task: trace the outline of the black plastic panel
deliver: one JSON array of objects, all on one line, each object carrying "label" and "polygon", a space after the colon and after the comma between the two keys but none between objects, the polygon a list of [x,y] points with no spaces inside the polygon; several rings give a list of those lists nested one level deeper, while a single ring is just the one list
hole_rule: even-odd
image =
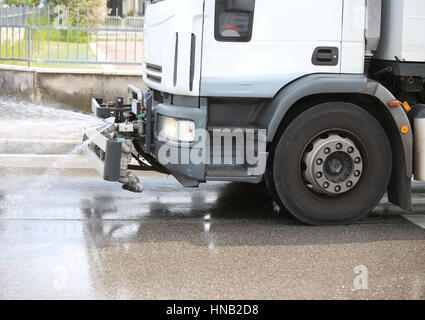
[{"label": "black plastic panel", "polygon": [[339,49],[336,47],[319,47],[314,50],[314,52],[312,58],[312,62],[314,65],[321,66],[334,66],[338,65],[339,59]]}]

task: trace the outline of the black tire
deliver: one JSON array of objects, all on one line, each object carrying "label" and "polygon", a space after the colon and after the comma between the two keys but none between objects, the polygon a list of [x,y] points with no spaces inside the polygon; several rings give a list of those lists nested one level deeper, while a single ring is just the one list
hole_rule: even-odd
[{"label": "black tire", "polygon": [[[272,179],[276,192],[281,204],[298,219],[309,225],[328,225],[349,224],[364,217],[376,207],[386,191],[389,183],[392,167],[392,156],[391,147],[386,134],[379,122],[365,110],[351,103],[339,102],[332,102],[318,105],[300,114],[286,129],[281,136],[274,153],[272,169]],[[307,147],[312,140],[320,134],[331,130],[341,130],[352,136],[363,157],[363,171],[360,179],[353,189],[336,196],[331,196],[317,193],[307,186],[300,166]]]}]

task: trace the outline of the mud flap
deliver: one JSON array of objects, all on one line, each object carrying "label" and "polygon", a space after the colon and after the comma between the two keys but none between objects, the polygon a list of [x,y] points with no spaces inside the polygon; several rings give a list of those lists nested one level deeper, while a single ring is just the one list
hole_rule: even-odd
[{"label": "mud flap", "polygon": [[105,126],[96,128],[92,128],[85,131],[83,141],[91,141],[84,146],[84,153],[92,165],[100,174],[104,180],[114,182],[120,181],[120,167],[122,148],[122,142],[114,141],[104,135],[102,129],[105,130]]}]

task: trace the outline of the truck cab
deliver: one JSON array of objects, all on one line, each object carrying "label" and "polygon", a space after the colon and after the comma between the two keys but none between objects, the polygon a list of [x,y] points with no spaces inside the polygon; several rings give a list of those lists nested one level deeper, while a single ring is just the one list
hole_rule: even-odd
[{"label": "truck cab", "polygon": [[[98,114],[115,115],[116,131],[115,138],[130,140],[140,164],[147,163],[149,168],[171,174],[186,187],[195,187],[207,181],[235,181],[260,184],[264,182],[279,204],[303,222],[314,225],[349,223],[366,216],[379,202],[386,191],[390,201],[405,209],[410,209],[410,189],[413,174],[419,180],[425,180],[420,124],[424,115],[425,39],[417,31],[425,29],[425,6],[422,0],[297,0],[153,0],[147,5],[144,26],[144,56],[143,77],[146,88],[140,89],[130,86],[130,97],[128,105],[116,103],[112,109],[98,100],[94,101],[93,111]],[[398,23],[402,33],[392,36]],[[119,129],[128,125],[133,129],[127,131]]]},{"label": "truck cab", "polygon": [[145,66],[143,72],[146,85],[152,89],[171,94],[208,97],[273,98],[279,90],[287,84],[307,74],[318,73],[340,73],[363,74],[364,68],[365,38],[365,8],[364,1],[351,1],[325,0],[320,2],[312,0],[303,0],[299,1],[285,0],[257,1],[253,0],[211,1],[191,1],[165,0],[152,3],[147,7],[144,29],[145,46]]}]

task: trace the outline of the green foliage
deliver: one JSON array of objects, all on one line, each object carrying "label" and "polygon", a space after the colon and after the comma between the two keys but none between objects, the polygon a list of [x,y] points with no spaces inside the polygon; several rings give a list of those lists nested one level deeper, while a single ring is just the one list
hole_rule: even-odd
[{"label": "green foliage", "polygon": [[[34,38],[37,42],[39,38],[41,42],[42,41],[57,41],[59,35],[59,42],[66,42],[68,41],[72,43],[77,43],[75,42],[83,43],[87,42],[87,36],[90,43],[92,37],[90,32],[83,31],[65,30],[54,30],[56,29],[49,30],[45,30],[41,29],[35,31]],[[47,26],[49,25],[47,16],[40,16],[40,26]],[[50,20],[50,26],[57,26],[55,21],[52,17]],[[38,17],[36,17],[35,25],[38,25]],[[87,25],[80,25],[81,28],[83,28]],[[71,27],[73,25],[70,23]]]},{"label": "green foliage", "polygon": [[69,18],[71,26],[76,26],[78,21],[79,26],[84,27],[87,25],[87,15],[89,27],[93,27],[102,22],[106,15],[107,0],[51,0],[50,4],[53,13],[56,10],[52,9],[56,6],[60,6],[69,7]]},{"label": "green foliage", "polygon": [[8,0],[4,2],[8,4],[8,5],[15,6],[38,6],[40,2],[40,0]]},{"label": "green foliage", "polygon": [[[40,43],[37,38],[34,42],[34,47],[31,55],[32,59],[51,60],[57,59],[58,60],[66,60],[75,61],[80,60],[82,64],[71,64],[31,63],[32,66],[57,68],[61,67],[74,68],[101,68],[101,66],[95,65],[84,65],[84,61],[88,60],[92,61],[96,60],[96,54],[84,43],[77,44],[77,43],[56,42],[51,39],[50,43],[45,40],[40,39]],[[19,58],[26,59],[28,54],[26,45],[26,40],[22,39],[21,41],[16,41],[12,46],[12,40],[9,40],[6,47],[6,41],[2,41],[1,52],[1,58]],[[0,64],[17,65],[25,66],[29,63],[25,61],[0,61]]]},{"label": "green foliage", "polygon": [[[70,43],[87,43],[87,32],[83,31],[71,31],[67,32],[66,30],[40,30],[40,32],[37,31],[34,37],[35,40],[46,41],[50,40],[50,42],[54,42],[58,41],[58,35],[60,42],[65,42],[65,43],[69,40]],[[89,42],[93,41],[93,37],[92,37],[89,32],[88,37]]]},{"label": "green foliage", "polygon": [[[32,14],[28,19],[26,24],[38,26],[63,27],[61,28],[48,30],[42,29],[34,31],[34,39],[42,41],[55,41],[66,42],[68,41],[72,43],[78,42],[85,43],[93,38],[90,32],[85,31],[65,30],[68,26],[73,27],[78,27],[82,29],[88,27],[90,28],[102,26],[106,15],[106,0],[53,0],[49,2],[49,12],[46,8],[40,9],[36,9],[33,16]],[[17,5],[19,1],[26,4],[32,1],[39,2],[32,0],[14,0]]]},{"label": "green foliage", "polygon": [[[78,25],[81,27],[87,27],[87,23],[89,27],[95,27],[103,22],[107,14],[107,0],[49,0],[50,12],[50,25],[55,25],[63,23],[66,27],[68,23],[68,7],[69,9],[69,25],[74,27]],[[41,0],[8,0],[6,3],[13,6],[38,6]],[[47,22],[48,21],[46,9],[42,9],[46,17],[41,17],[44,26],[48,25]],[[38,10],[36,8],[36,15]]]}]

